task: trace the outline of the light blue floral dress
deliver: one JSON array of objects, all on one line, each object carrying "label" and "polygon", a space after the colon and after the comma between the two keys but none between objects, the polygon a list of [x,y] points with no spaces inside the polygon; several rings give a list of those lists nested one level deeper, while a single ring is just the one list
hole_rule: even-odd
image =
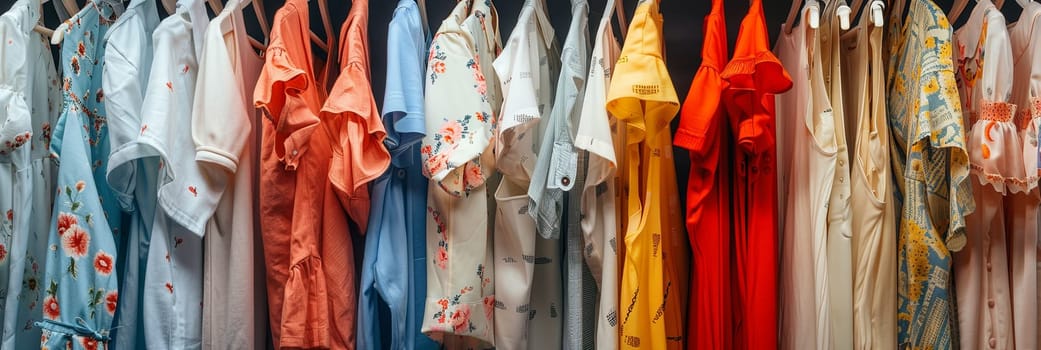
[{"label": "light blue floral dress", "polygon": [[43,320],[35,324],[43,329],[41,349],[107,349],[109,331],[118,300],[117,281],[114,267],[116,260],[115,228],[121,225],[121,211],[105,179],[109,146],[101,78],[105,46],[101,39],[122,8],[117,1],[96,0],[90,2],[59,29],[65,31],[60,62],[64,75],[62,82],[63,108],[51,144],[52,156],[60,163],[55,196],[44,279]]}]

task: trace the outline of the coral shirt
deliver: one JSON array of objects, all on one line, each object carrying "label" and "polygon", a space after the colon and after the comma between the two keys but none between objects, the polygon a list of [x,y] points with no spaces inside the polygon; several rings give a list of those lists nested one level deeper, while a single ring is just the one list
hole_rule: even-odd
[{"label": "coral shirt", "polygon": [[792,87],[791,79],[778,60],[769,50],[767,33],[761,1],[752,1],[750,10],[742,22],[733,57],[721,74],[728,86],[723,95],[731,127],[736,139],[733,161],[737,174],[731,195],[733,212],[735,277],[732,281],[740,311],[733,313],[735,329],[734,347],[738,348],[771,349],[776,348],[776,337],[760,332],[777,329],[776,304],[777,276],[777,196],[774,106],[774,94],[785,92]]}]

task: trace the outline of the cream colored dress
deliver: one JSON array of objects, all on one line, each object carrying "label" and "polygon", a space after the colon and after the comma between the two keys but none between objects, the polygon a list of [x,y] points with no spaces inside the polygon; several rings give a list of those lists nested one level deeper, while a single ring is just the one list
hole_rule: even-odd
[{"label": "cream colored dress", "polygon": [[1039,170],[1038,132],[1041,121],[1041,2],[1029,2],[1021,14],[1018,22],[1009,28],[1014,64],[1014,73],[1011,102],[1018,104],[1015,119],[1023,145],[1024,177],[1028,179],[1029,193],[1011,195],[1005,198],[1006,216],[1009,220],[1006,228],[1009,250],[1009,263],[1012,297],[1014,340],[1017,349],[1036,350],[1041,346],[1039,326],[1040,306],[1038,288],[1038,238],[1039,223],[1038,218],[1041,195],[1037,186]]},{"label": "cream colored dress", "polygon": [[785,151],[779,173],[787,180],[780,185],[780,192],[788,194],[781,208],[783,215],[780,290],[780,349],[830,349],[828,312],[819,312],[827,303],[826,239],[828,224],[827,204],[833,187],[837,152],[834,119],[823,76],[820,43],[816,37],[821,34],[803,22],[794,28],[790,34],[783,30],[775,50],[794,83],[790,91],[776,96],[778,130],[782,138],[777,141]]},{"label": "cream colored dress", "polygon": [[1009,103],[1013,73],[1011,45],[1002,14],[989,0],[981,0],[976,6],[966,24],[955,33],[955,46],[956,74],[966,125],[971,125],[966,141],[969,154],[976,211],[966,217],[966,246],[954,255],[955,285],[957,289],[957,310],[961,347],[969,349],[1014,349],[1009,275],[1008,268],[1004,196],[1027,190],[1019,132],[1012,120],[1016,106]]},{"label": "cream colored dress", "polygon": [[861,350],[880,349],[896,349],[897,269],[895,208],[890,181],[889,127],[886,118],[885,73],[882,56],[882,28],[876,27],[863,15],[850,37],[843,41],[843,54],[850,59],[844,62],[843,79],[847,121],[853,120],[851,188],[853,269],[853,348]]},{"label": "cream colored dress", "polygon": [[844,31],[840,29],[837,11],[840,1],[828,1],[822,14],[822,28],[819,36],[824,80],[828,87],[835,127],[836,156],[833,186],[828,203],[827,256],[827,285],[829,296],[827,307],[830,317],[826,325],[831,328],[831,346],[837,349],[853,349],[853,308],[852,304],[853,286],[853,255],[851,245],[852,232],[850,164],[851,143],[854,118],[847,115],[843,99],[842,60],[848,56],[842,52],[841,37]]}]

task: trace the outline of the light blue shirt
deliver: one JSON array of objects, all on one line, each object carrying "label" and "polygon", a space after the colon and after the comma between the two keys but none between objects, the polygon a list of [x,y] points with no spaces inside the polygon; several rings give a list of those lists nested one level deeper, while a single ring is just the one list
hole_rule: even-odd
[{"label": "light blue shirt", "polygon": [[[421,174],[420,142],[425,134],[424,103],[423,87],[428,45],[419,10],[414,0],[400,0],[389,25],[387,74],[383,120],[387,133],[384,143],[392,157],[392,162],[386,173],[374,181],[371,193],[371,209],[361,274],[358,314],[357,346],[359,350],[380,349],[439,349],[438,345],[420,331],[426,294],[425,220],[427,181]],[[389,325],[391,329],[381,329],[380,324]],[[389,310],[389,315],[381,314],[383,308]]]},{"label": "light blue shirt", "polygon": [[140,300],[144,290],[143,278],[153,220],[155,214],[157,197],[158,158],[137,159],[126,149],[141,133],[141,110],[153,55],[152,33],[160,21],[155,0],[134,0],[106,34],[105,66],[102,75],[102,83],[105,93],[111,151],[107,173],[107,179],[123,210],[130,214],[129,232],[117,238],[120,288],[121,293],[114,321],[111,347],[116,348],[144,348],[144,330],[140,324],[143,317]]},{"label": "light blue shirt", "polygon": [[104,35],[122,7],[118,1],[95,0],[93,5],[85,6],[81,12],[65,23],[69,26],[63,40],[60,64],[63,70],[63,107],[51,144],[51,151],[60,163],[49,242],[44,279],[37,288],[43,291],[43,320],[35,324],[43,329],[42,346],[57,349],[72,343],[72,349],[83,349],[91,345],[106,347],[118,297],[115,267],[116,257],[115,228],[121,226],[121,214],[118,203],[104,177],[109,153],[109,142],[101,80],[105,54]]}]

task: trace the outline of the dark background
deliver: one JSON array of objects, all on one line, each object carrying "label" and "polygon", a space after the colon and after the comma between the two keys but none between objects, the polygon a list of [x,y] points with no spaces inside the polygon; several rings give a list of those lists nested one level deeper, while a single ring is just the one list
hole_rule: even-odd
[{"label": "dark background", "polygon": [[[709,11],[711,0],[660,0],[664,19],[664,35],[666,43],[666,63],[682,104],[687,94],[691,81],[700,63],[700,51],[702,43],[702,20]],[[381,105],[385,82],[386,42],[387,27],[399,0],[370,0],[369,30],[370,54],[372,64],[373,90],[377,103]],[[770,33],[770,42],[773,43],[792,5],[792,0],[762,0]],[[546,0],[558,43],[562,42],[571,19],[570,0]],[[498,10],[502,40],[506,41],[515,24],[524,0],[492,0]],[[741,20],[747,11],[749,2],[740,0],[724,1],[731,49],[739,29]],[[456,0],[426,0],[430,27],[433,32],[456,4]],[[350,8],[350,0],[327,0],[334,31],[338,32]],[[606,4],[606,0],[588,0],[590,6],[589,29],[591,37],[595,34],[598,22]],[[685,187],[689,162],[685,151],[676,148],[678,178],[681,190]],[[311,26],[314,32],[325,38],[317,0],[311,0]],[[263,38],[252,9],[248,7],[244,12],[247,19],[247,27],[254,38]],[[44,7],[45,26],[53,29],[60,23],[52,5],[49,1]],[[269,24],[285,0],[262,0]],[[1021,10],[1013,0],[1007,0],[1004,9],[1007,21],[1011,23],[1017,19]],[[629,19],[638,0],[615,0],[623,3]],[[0,0],[0,11],[6,11],[16,0]],[[942,8],[949,9],[955,0],[935,0]],[[971,0],[957,24],[965,20],[975,2]],[[162,17],[166,15],[160,3],[158,7]],[[82,5],[86,0],[76,0]],[[673,121],[674,128],[679,118]]]}]

